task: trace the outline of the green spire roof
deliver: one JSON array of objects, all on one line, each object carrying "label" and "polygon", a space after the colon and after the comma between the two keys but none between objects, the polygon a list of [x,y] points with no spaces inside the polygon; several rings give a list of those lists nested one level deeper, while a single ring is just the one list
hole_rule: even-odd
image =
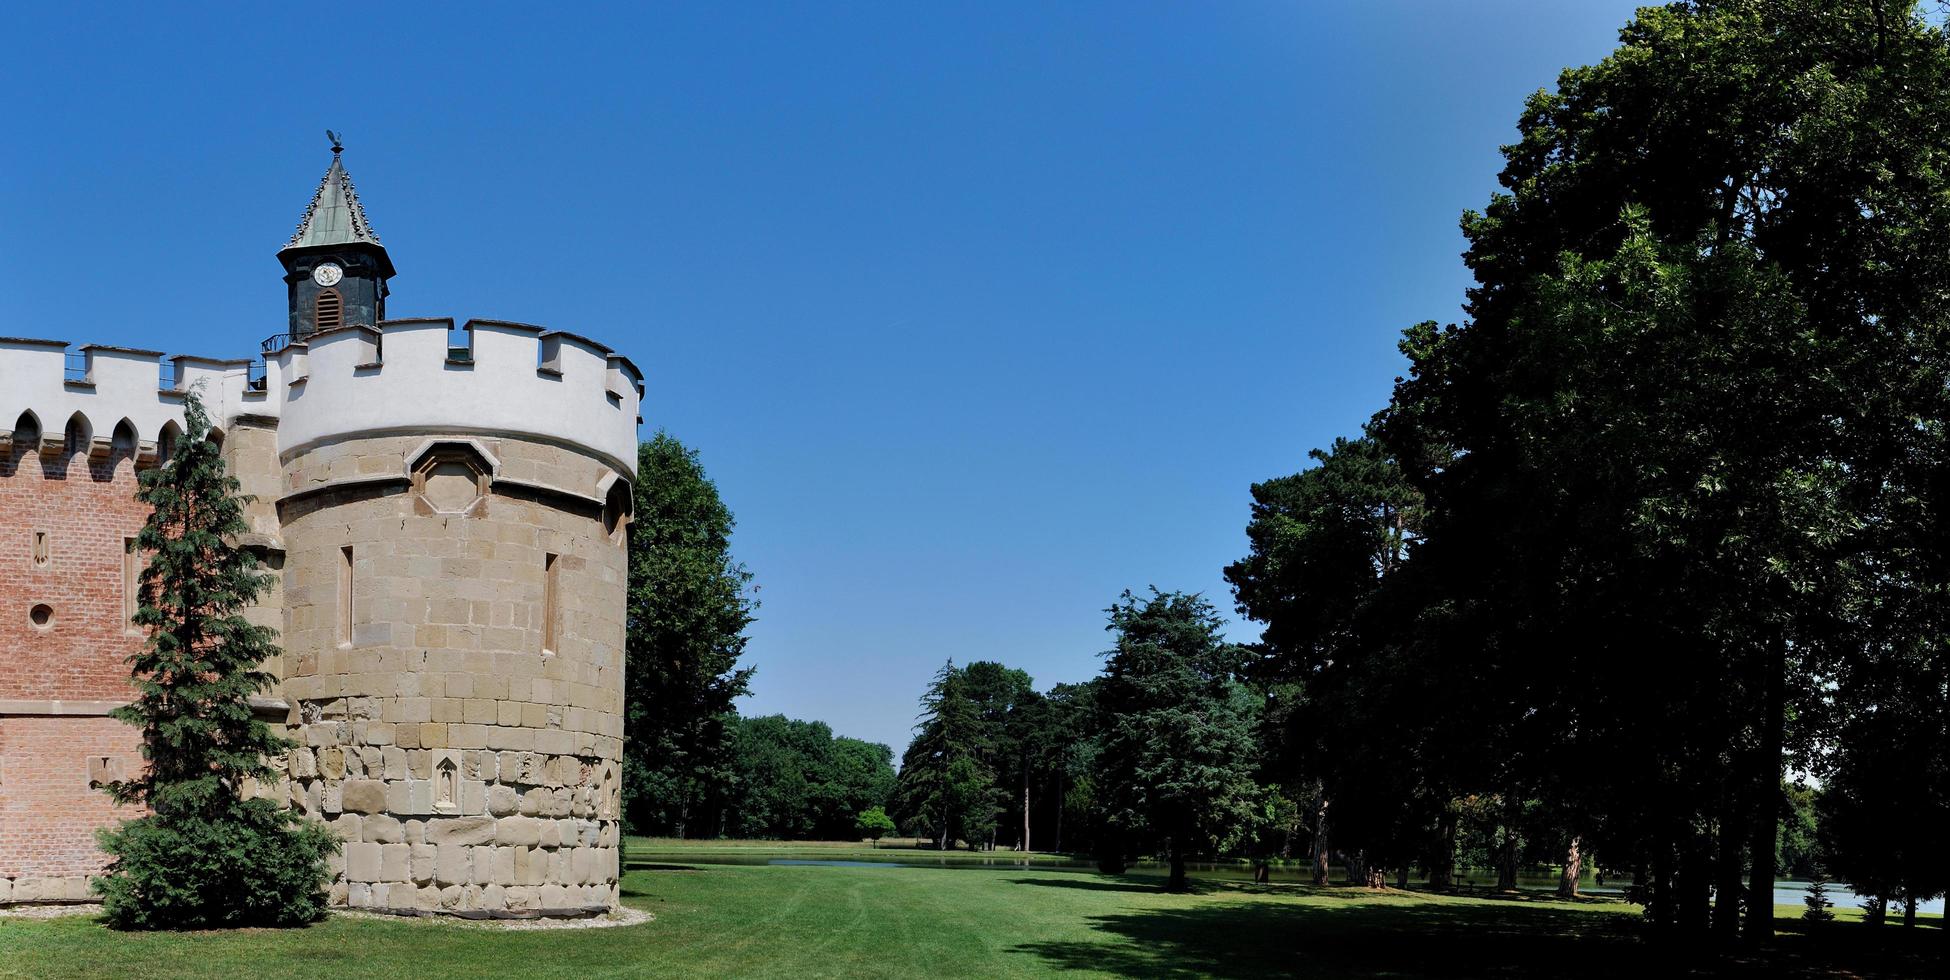
[{"label": "green spire roof", "polygon": [[303,216],[294,235],[280,252],[311,247],[363,244],[384,248],[367,219],[348,174],[341,163],[338,149],[335,145],[332,161]]}]

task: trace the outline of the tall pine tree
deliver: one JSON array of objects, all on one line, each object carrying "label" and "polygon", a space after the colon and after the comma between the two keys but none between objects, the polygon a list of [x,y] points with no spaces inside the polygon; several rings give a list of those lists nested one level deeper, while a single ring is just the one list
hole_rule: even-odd
[{"label": "tall pine tree", "polygon": [[339,846],[330,831],[265,798],[245,798],[249,781],[274,782],[282,777],[267,761],[293,747],[254,717],[248,698],[274,683],[260,665],[277,651],[274,630],[248,622],[242,614],[268,584],[255,556],[232,543],[246,528],[238,482],[227,474],[201,402],[193,393],[185,399],[186,431],[168,462],[141,475],[138,499],[154,508],[136,543],[151,559],[142,574],[135,623],[149,635],[139,651],[128,658],[139,696],[112,716],[140,728],[147,769],[138,776],[106,787],[119,804],[143,805],[150,812],[100,833],[101,847],[115,859],[96,883],[111,923],[124,928],[196,928],[303,924],[323,917],[326,901],[326,857]]},{"label": "tall pine tree", "polygon": [[922,700],[923,713],[914,738],[904,755],[894,796],[904,824],[924,831],[936,839],[938,849],[946,850],[958,839],[968,841],[971,848],[992,837],[1000,800],[991,769],[983,761],[990,747],[978,704],[970,695],[967,674],[949,661],[937,672]]}]

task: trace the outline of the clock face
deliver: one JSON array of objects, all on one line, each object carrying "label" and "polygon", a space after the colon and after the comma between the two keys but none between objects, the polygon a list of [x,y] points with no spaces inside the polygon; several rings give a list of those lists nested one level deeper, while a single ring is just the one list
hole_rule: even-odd
[{"label": "clock face", "polygon": [[312,274],[315,283],[321,286],[333,286],[341,280],[343,273],[342,268],[335,263],[327,262],[316,266]]}]

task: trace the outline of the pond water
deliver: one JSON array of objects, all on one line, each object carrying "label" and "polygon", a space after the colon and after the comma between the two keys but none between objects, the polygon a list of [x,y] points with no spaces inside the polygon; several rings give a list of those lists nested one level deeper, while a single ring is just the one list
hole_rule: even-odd
[{"label": "pond water", "polygon": [[826,860],[773,858],[764,863],[771,866],[810,866],[867,868],[871,867],[886,868],[898,868],[908,866],[902,863],[890,861]]},{"label": "pond water", "polygon": [[[748,854],[700,849],[640,850],[632,848],[630,856],[634,860],[670,861],[696,865],[790,866],[858,868],[938,868],[980,870],[1036,870],[1095,872],[1093,860],[1054,854],[1023,855],[1005,851],[980,852],[960,851],[941,852],[915,849],[887,850],[884,855],[850,853],[846,859],[800,858],[761,853]],[[1209,879],[1251,881],[1252,867],[1243,861],[1187,862],[1190,874]],[[1782,879],[1775,884],[1775,905],[1802,906],[1809,883]],[[1580,885],[1583,894],[1622,897],[1627,880],[1610,876],[1603,886],[1597,884],[1594,875],[1587,874]],[[1837,882],[1829,887],[1829,896],[1835,908],[1862,908],[1866,899]],[[1273,867],[1273,882],[1304,880],[1308,871],[1299,861]],[[1523,890],[1549,891],[1558,885],[1555,875],[1520,875],[1518,883]],[[1474,888],[1488,888],[1496,882],[1495,872],[1479,870],[1459,873],[1459,881]],[[1126,874],[1141,876],[1162,876],[1170,870],[1163,861],[1135,861]],[[1946,903],[1942,898],[1918,904],[1919,912],[1942,914]],[[1900,916],[1900,907],[1892,907],[1891,914]]]}]

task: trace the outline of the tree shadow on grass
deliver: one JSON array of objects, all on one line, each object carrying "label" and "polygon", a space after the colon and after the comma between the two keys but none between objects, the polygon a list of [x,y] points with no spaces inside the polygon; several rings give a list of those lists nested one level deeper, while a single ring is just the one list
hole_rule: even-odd
[{"label": "tree shadow on grass", "polygon": [[1158,977],[1262,978],[1271,975],[1414,978],[1575,976],[1583,980],[1680,976],[1777,977],[1902,977],[1931,974],[1929,957],[1847,940],[1817,948],[1787,936],[1778,947],[1756,954],[1733,954],[1644,939],[1637,916],[1604,911],[1509,904],[1379,901],[1350,899],[1322,904],[1241,901],[1100,915],[1089,920],[1103,941],[1027,943],[1011,951],[1036,956],[1051,968]]},{"label": "tree shadow on grass", "polygon": [[[1082,890],[1166,894],[1161,883],[1144,883],[1079,875],[1072,877],[1013,878],[1008,881],[1014,884]],[[1210,891],[1210,887],[1193,883],[1187,893],[1198,894]]]},{"label": "tree shadow on grass", "polygon": [[677,864],[666,864],[642,862],[630,862],[625,865],[625,871],[688,871],[693,872],[702,870],[696,866]]}]

